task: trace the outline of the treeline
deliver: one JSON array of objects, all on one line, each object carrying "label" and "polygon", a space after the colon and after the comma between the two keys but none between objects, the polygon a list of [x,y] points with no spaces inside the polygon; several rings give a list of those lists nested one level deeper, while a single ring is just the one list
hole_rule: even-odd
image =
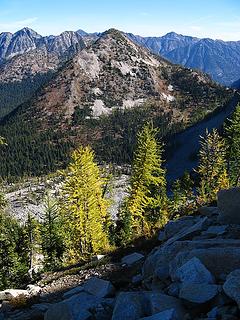
[{"label": "treeline", "polygon": [[34,257],[40,253],[44,255],[44,270],[50,270],[89,259],[93,254],[103,254],[119,246],[124,246],[139,237],[149,237],[170,219],[192,212],[200,206],[211,204],[215,201],[217,192],[221,189],[240,185],[240,106],[238,106],[232,117],[226,124],[222,136],[215,130],[201,138],[201,148],[199,152],[199,164],[195,171],[196,179],[192,180],[191,176],[187,173],[172,185],[172,196],[168,195],[166,188],[166,171],[164,167],[163,153],[164,149],[163,143],[158,140],[158,132],[151,122],[144,125],[137,135],[137,142],[133,159],[130,182],[129,193],[118,212],[118,221],[113,221],[109,213],[110,200],[107,196],[110,177],[97,165],[94,152],[89,146],[79,148],[74,151],[67,169],[63,173],[63,182],[60,192],[60,196],[57,200],[46,195],[45,211],[39,224],[29,213],[26,223],[20,225],[16,220],[7,215],[4,211],[5,204],[3,195],[0,199],[1,209],[0,222],[2,231],[0,237],[0,252],[2,258],[0,262],[0,280],[1,288],[12,285],[20,285],[29,277],[33,276],[34,270]]}]

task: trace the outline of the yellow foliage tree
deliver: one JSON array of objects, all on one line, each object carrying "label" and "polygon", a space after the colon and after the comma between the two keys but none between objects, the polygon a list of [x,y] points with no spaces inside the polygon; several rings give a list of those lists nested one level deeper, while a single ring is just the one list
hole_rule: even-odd
[{"label": "yellow foliage tree", "polygon": [[94,161],[94,153],[90,147],[81,147],[72,153],[72,160],[65,175],[65,181],[62,189],[61,210],[63,224],[64,236],[66,240],[67,254],[68,258],[71,262],[76,261],[81,257],[87,256],[96,253],[101,253],[109,247],[107,231],[109,226],[110,220],[108,212],[109,202],[103,197],[103,188],[105,181],[101,176],[100,169]]}]

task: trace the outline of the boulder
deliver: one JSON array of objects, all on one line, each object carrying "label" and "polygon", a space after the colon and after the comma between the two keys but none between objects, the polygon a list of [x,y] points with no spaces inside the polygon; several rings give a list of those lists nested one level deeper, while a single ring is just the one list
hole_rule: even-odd
[{"label": "boulder", "polygon": [[7,289],[3,291],[0,291],[0,301],[6,300],[7,301],[17,297],[21,295],[23,295],[28,296],[29,294],[28,290],[11,289]]},{"label": "boulder", "polygon": [[171,296],[177,297],[179,296],[179,292],[182,284],[177,282],[174,282],[170,284],[166,290],[167,294]]},{"label": "boulder", "polygon": [[130,266],[134,264],[143,260],[144,258],[144,256],[142,254],[134,252],[135,253],[130,254],[126,256],[121,259],[121,263]]},{"label": "boulder", "polygon": [[219,213],[219,209],[216,207],[210,207],[204,206],[199,208],[198,207],[198,212],[202,215],[210,217],[216,215],[220,214]]},{"label": "boulder", "polygon": [[31,284],[27,286],[27,290],[28,292],[31,296],[35,296],[39,294],[40,294],[40,293],[42,289],[41,287],[35,285],[31,285]]},{"label": "boulder", "polygon": [[[222,279],[224,274],[228,274],[239,267],[240,263],[240,248],[236,247],[212,247],[214,248],[200,249],[196,249],[187,251],[179,252],[176,256],[170,263],[170,274],[175,274],[175,270],[179,269],[182,266],[187,262],[194,257],[198,258],[201,262],[211,273],[214,277],[218,279]],[[226,241],[226,243],[230,243],[230,241]],[[225,241],[223,238],[223,243]]]},{"label": "boulder", "polygon": [[221,225],[219,226],[210,226],[207,230],[202,232],[202,235],[213,236],[219,236],[224,234],[227,230],[228,226],[226,225]]},{"label": "boulder", "polygon": [[83,287],[84,291],[85,291],[95,296],[103,298],[104,297],[112,296],[114,294],[115,290],[115,289],[111,283],[110,281],[104,280],[96,277],[92,277],[94,278],[91,278],[85,283]]},{"label": "boulder", "polygon": [[240,224],[240,188],[231,188],[231,189],[219,191],[217,197],[217,204],[220,212],[219,216],[219,220],[221,223],[232,224]]},{"label": "boulder", "polygon": [[142,292],[122,292],[118,295],[113,313],[112,320],[137,320],[144,316],[144,296]]},{"label": "boulder", "polygon": [[164,231],[164,236],[165,240],[166,240],[174,236],[181,231],[191,227],[192,226],[198,222],[199,218],[200,217],[186,216],[188,217],[183,217],[176,220],[172,220],[170,221],[166,224],[163,233]]},{"label": "boulder", "polygon": [[240,308],[240,269],[236,269],[228,275],[226,280],[223,286],[223,289],[226,294],[237,303]]},{"label": "boulder", "polygon": [[75,295],[70,298],[58,303],[51,305],[48,309],[44,316],[44,320],[87,320],[92,318],[92,314],[91,312],[103,303],[108,300],[83,292],[82,292],[77,295]]},{"label": "boulder", "polygon": [[172,274],[171,275],[172,280],[175,281],[179,281],[184,283],[185,284],[191,283],[198,284],[206,283],[210,284],[214,283],[214,278],[207,268],[203,265],[199,259],[195,257],[194,257],[188,261],[179,268]]},{"label": "boulder", "polygon": [[166,310],[173,309],[176,315],[177,319],[183,319],[184,315],[186,312],[182,305],[180,300],[176,298],[169,296],[165,294],[154,292],[140,291],[138,292],[121,292],[117,298],[113,314],[112,320],[137,320],[147,316],[151,316]]},{"label": "boulder", "polygon": [[181,240],[185,240],[195,236],[198,235],[209,226],[209,222],[207,217],[203,217],[205,218],[201,218],[198,222],[194,224],[190,227],[185,228],[176,233],[175,235],[168,240],[166,241],[165,245],[169,245],[177,241]]},{"label": "boulder", "polygon": [[148,317],[141,318],[140,320],[180,320],[180,318],[178,318],[174,309],[169,309],[164,311],[163,311]]},{"label": "boulder", "polygon": [[70,298],[70,297],[83,291],[84,291],[84,287],[82,286],[78,286],[68,291],[63,294],[63,298],[66,299]]},{"label": "boulder", "polygon": [[201,285],[194,283],[187,283],[182,286],[179,293],[179,297],[190,302],[196,303],[198,304],[202,304],[207,302],[214,298],[218,293],[219,291],[219,286],[217,285],[202,283]]},{"label": "boulder", "polygon": [[141,274],[136,274],[138,275],[133,276],[132,281],[133,284],[140,284],[142,282],[143,278]]}]

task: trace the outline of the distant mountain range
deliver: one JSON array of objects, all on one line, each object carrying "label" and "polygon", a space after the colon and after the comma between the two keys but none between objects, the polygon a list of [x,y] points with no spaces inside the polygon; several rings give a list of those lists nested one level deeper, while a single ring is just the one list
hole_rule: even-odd
[{"label": "distant mountain range", "polygon": [[[185,36],[172,32],[160,37],[142,37],[129,33],[125,33],[129,38],[136,43],[145,47],[154,53],[163,57],[174,63],[180,64],[183,66],[200,70],[209,74],[213,80],[225,85],[230,86],[240,78],[240,41],[231,41],[225,42],[221,40],[201,39],[195,37]],[[102,35],[99,33],[88,33],[82,30],[74,32],[67,31],[58,36],[47,36],[43,37],[29,28],[25,28],[13,34],[6,32],[0,34],[0,63],[2,64],[14,57],[35,50],[44,50],[49,55],[53,54],[61,59],[70,48],[75,52],[86,45],[90,44]]]},{"label": "distant mountain range", "polygon": [[[208,75],[198,71],[173,64],[132,41],[126,35],[115,29],[111,29],[99,35],[84,35],[87,39],[85,46],[79,46],[73,57],[62,63],[60,59],[49,59],[48,55],[56,57],[56,53],[48,51],[50,47],[37,48],[15,56],[3,64],[1,76],[3,83],[11,78],[16,80],[12,82],[22,87],[18,92],[22,93],[22,89],[29,85],[29,79],[36,80],[41,72],[47,74],[47,70],[53,70],[50,78],[46,79],[30,98],[25,96],[25,102],[9,111],[0,123],[0,136],[4,136],[8,143],[8,147],[1,151],[0,175],[36,174],[42,174],[54,170],[67,161],[69,150],[80,143],[92,145],[98,156],[101,160],[119,163],[126,163],[131,157],[137,130],[146,121],[153,120],[162,136],[170,135],[198,121],[222,105],[232,97],[233,92],[212,81]],[[20,97],[16,94],[17,103]]]}]

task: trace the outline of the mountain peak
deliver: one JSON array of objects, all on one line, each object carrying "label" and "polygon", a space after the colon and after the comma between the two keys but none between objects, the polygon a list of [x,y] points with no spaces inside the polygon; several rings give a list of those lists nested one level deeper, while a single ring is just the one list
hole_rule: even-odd
[{"label": "mountain peak", "polygon": [[36,38],[41,38],[41,34],[40,36],[37,32],[30,28],[26,27],[25,27],[21,29],[15,33],[13,34],[16,36],[23,34],[27,34],[29,36]]}]

